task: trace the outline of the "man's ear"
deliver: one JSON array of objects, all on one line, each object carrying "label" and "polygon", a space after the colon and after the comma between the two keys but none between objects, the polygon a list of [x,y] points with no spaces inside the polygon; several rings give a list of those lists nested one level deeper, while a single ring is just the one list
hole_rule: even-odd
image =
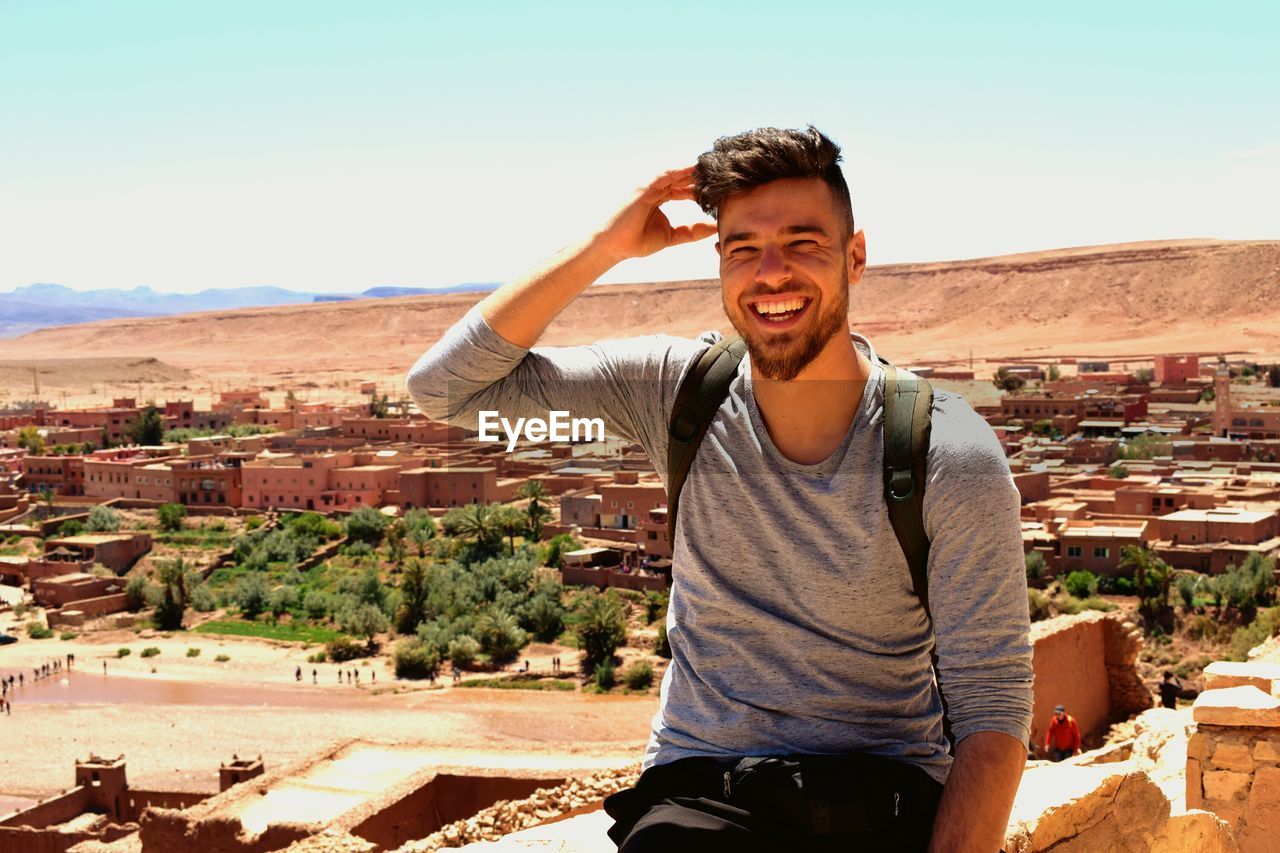
[{"label": "man's ear", "polygon": [[858,284],[866,267],[867,257],[865,235],[862,230],[857,230],[849,239],[846,246],[846,259],[848,271],[849,284],[851,287]]},{"label": "man's ear", "polygon": [[722,257],[722,253],[721,244],[718,238],[714,245],[715,249],[717,253],[718,257]]}]

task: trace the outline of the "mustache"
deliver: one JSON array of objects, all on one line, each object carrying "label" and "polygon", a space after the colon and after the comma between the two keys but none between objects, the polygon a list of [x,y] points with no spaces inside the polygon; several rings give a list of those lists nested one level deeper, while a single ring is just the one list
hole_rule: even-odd
[{"label": "mustache", "polygon": [[741,297],[742,301],[749,302],[765,297],[794,296],[808,298],[812,298],[811,294],[801,290],[791,288],[780,290],[759,290],[750,292]]}]

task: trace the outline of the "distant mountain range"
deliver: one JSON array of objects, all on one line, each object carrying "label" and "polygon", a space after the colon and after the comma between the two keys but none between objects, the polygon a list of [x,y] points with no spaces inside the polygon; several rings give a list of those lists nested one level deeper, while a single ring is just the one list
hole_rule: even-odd
[{"label": "distant mountain range", "polygon": [[116,318],[164,316],[194,312],[380,298],[493,290],[500,285],[496,283],[466,283],[439,288],[380,286],[349,294],[327,294],[295,291],[272,286],[208,289],[192,294],[160,293],[145,285],[128,290],[117,289],[76,290],[58,284],[39,283],[18,287],[9,292],[0,292],[0,338],[11,338],[42,328]]}]

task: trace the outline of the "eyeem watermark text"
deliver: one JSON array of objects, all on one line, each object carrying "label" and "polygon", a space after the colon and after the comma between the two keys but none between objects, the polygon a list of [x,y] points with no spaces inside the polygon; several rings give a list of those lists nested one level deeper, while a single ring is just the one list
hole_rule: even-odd
[{"label": "eyeem watermark text", "polygon": [[479,440],[485,442],[500,442],[505,434],[507,451],[511,453],[521,438],[532,443],[579,441],[603,441],[605,437],[605,426],[602,418],[572,418],[568,411],[549,411],[547,419],[537,418],[519,418],[513,423],[496,411],[482,410],[478,412]]}]

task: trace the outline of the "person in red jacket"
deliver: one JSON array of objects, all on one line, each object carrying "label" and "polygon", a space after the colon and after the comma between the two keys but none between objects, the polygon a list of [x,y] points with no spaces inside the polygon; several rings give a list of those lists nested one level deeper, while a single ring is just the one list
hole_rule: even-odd
[{"label": "person in red jacket", "polygon": [[1064,705],[1057,705],[1045,737],[1045,751],[1054,762],[1059,761],[1079,753],[1081,746],[1081,734],[1075,719],[1066,713]]}]

